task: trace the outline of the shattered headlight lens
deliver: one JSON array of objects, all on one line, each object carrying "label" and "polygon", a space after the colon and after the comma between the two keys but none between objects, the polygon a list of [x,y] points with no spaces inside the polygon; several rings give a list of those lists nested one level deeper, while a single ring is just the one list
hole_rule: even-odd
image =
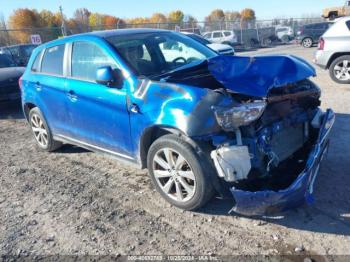
[{"label": "shattered headlight lens", "polygon": [[214,111],[218,124],[226,131],[231,131],[239,127],[248,125],[258,119],[263,113],[265,109],[266,105],[266,101],[258,101],[256,102],[248,103],[237,106],[231,108],[223,107],[213,107]]}]

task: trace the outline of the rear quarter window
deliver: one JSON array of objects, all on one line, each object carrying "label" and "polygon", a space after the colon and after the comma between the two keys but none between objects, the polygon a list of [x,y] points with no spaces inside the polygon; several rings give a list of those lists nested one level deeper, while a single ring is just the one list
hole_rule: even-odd
[{"label": "rear quarter window", "polygon": [[45,51],[44,56],[42,60],[41,71],[43,73],[50,74],[58,76],[62,76],[63,74],[63,63],[65,46],[63,45],[58,45],[56,46],[47,48]]},{"label": "rear quarter window", "polygon": [[36,56],[31,68],[31,71],[34,72],[40,72],[40,63],[41,53],[43,52],[39,52]]}]

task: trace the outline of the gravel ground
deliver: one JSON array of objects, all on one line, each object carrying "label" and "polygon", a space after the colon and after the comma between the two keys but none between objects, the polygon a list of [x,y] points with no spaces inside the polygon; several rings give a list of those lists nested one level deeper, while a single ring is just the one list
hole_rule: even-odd
[{"label": "gravel ground", "polygon": [[[155,192],[146,173],[121,164],[112,159],[75,147],[67,145],[55,153],[45,153],[38,150],[30,131],[18,108],[0,108],[0,254],[5,255],[35,256],[59,254],[64,255],[86,254],[90,255],[173,254],[221,255],[298,254],[310,257],[318,255],[350,255],[350,173],[348,164],[350,153],[350,87],[333,84],[326,71],[318,70],[318,77],[314,79],[323,89],[323,108],[332,107],[338,115],[332,137],[331,147],[315,186],[316,204],[284,213],[278,217],[259,219],[246,218],[227,214],[233,204],[227,200],[213,199],[208,206],[197,212],[185,212],[170,206]],[[247,53],[247,54],[268,53],[285,53],[297,55],[311,61],[314,50],[293,46],[287,46]]]}]

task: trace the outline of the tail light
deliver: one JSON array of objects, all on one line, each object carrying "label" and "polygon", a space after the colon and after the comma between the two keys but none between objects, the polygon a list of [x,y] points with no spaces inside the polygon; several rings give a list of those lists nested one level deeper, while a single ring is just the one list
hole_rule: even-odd
[{"label": "tail light", "polygon": [[18,81],[19,88],[22,89],[23,81],[21,76]]},{"label": "tail light", "polygon": [[322,38],[320,38],[318,46],[318,50],[324,50],[325,44],[325,40]]}]

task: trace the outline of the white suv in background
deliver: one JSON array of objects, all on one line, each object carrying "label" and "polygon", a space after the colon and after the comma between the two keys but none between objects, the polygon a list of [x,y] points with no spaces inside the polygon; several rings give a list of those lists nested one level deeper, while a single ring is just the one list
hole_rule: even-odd
[{"label": "white suv in background", "polygon": [[226,44],[232,45],[237,44],[237,37],[233,31],[232,31],[220,30],[222,31],[218,31],[208,32],[203,34],[203,37],[207,39],[213,43],[217,43]]},{"label": "white suv in background", "polygon": [[318,49],[314,57],[314,63],[321,67],[321,68],[329,70],[330,76],[332,79],[334,81],[341,84],[350,84],[350,17],[347,17],[340,19],[322,35],[319,41]]}]

